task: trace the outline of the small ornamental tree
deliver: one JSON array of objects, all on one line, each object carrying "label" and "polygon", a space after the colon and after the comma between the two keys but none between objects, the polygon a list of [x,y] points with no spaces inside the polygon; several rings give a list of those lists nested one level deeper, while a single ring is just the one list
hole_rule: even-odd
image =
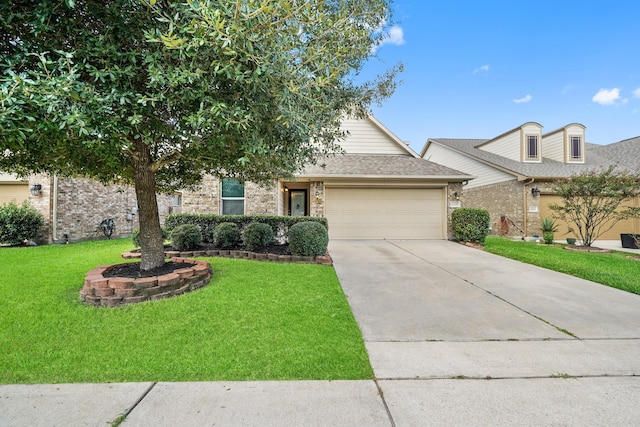
[{"label": "small ornamental tree", "polygon": [[279,177],[289,177],[304,166],[339,150],[338,142],[345,136],[339,125],[344,116],[364,117],[371,103],[380,101],[392,94],[398,66],[373,81],[360,82],[359,72],[386,36],[380,29],[391,23],[390,0],[241,0],[68,0],[0,1],[0,170],[21,174],[40,173],[89,177],[105,183],[120,182],[135,185],[140,224],[141,270],[150,270],[164,264],[163,241],[155,193],[196,187],[205,174],[263,183]]},{"label": "small ornamental tree", "polygon": [[551,190],[562,198],[561,203],[548,206],[554,211],[554,217],[567,223],[570,231],[582,240],[583,246],[589,246],[603,234],[612,228],[620,221],[638,215],[638,208],[624,205],[640,192],[640,173],[623,170],[616,170],[613,165],[606,169],[598,171],[593,170],[555,181],[551,185]]}]

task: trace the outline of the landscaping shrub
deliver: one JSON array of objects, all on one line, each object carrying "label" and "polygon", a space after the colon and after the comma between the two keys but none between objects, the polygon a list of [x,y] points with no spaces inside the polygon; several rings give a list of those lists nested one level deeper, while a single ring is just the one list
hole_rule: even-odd
[{"label": "landscaping shrub", "polygon": [[200,228],[196,225],[192,224],[185,224],[175,228],[171,231],[170,238],[173,248],[179,251],[184,251],[197,249],[202,241],[202,236]]},{"label": "landscaping shrub", "polygon": [[328,234],[327,230],[321,223],[308,221],[306,222],[300,222],[292,226],[289,230],[288,236],[289,240],[289,249],[293,255],[306,256],[318,256],[326,254],[328,243]]},{"label": "landscaping shrub", "polygon": [[460,241],[484,244],[485,239],[489,232],[490,218],[488,211],[483,209],[469,208],[461,208],[452,211],[452,227],[455,238]]},{"label": "landscaping shrub", "polygon": [[326,218],[322,217],[302,217],[282,216],[260,215],[227,215],[205,214],[172,214],[166,216],[164,225],[169,231],[178,226],[184,224],[197,224],[201,229],[203,238],[203,242],[211,243],[215,243],[215,229],[220,223],[230,222],[236,224],[241,231],[248,225],[254,222],[264,223],[272,227],[278,241],[285,244],[289,228],[297,223],[311,221],[318,222],[328,229],[328,223]]},{"label": "landscaping shrub", "polygon": [[272,227],[267,224],[255,222],[246,226],[242,232],[242,236],[243,246],[248,250],[252,251],[264,248],[273,243],[275,236],[275,234]]},{"label": "landscaping shrub", "polygon": [[26,201],[20,206],[13,202],[0,206],[0,243],[12,245],[19,245],[28,240],[35,239],[38,231],[44,225],[44,219],[41,213],[38,211]]},{"label": "landscaping shrub", "polygon": [[240,230],[237,224],[229,222],[224,222],[226,223],[221,223],[215,227],[214,232],[214,242],[215,246],[222,249],[236,247],[241,241],[241,235]]},{"label": "landscaping shrub", "polygon": [[[131,236],[134,247],[138,248],[141,246],[140,237],[140,230],[135,228],[132,232]],[[163,240],[167,240],[169,235],[166,228],[164,227],[161,228]]]}]

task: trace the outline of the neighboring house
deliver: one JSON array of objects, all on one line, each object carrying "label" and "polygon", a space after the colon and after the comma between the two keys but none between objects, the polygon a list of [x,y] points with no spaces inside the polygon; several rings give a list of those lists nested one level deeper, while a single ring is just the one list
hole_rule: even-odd
[{"label": "neighboring house", "polygon": [[333,239],[443,239],[450,237],[450,213],[457,203],[456,195],[462,191],[462,183],[473,178],[457,170],[424,160],[407,145],[372,116],[364,120],[345,120],[341,127],[349,133],[341,145],[345,153],[325,159],[316,166],[309,166],[297,175],[295,180],[279,180],[264,188],[250,182],[242,184],[232,180],[219,180],[212,177],[206,177],[200,190],[182,193],[182,212],[188,213],[233,214],[255,214],[327,217],[329,225],[329,236]]},{"label": "neighboring house", "polygon": [[[19,204],[26,199],[44,216],[45,224],[37,239],[37,243],[57,243],[105,237],[99,226],[104,219],[113,219],[115,226],[114,237],[130,235],[133,229],[138,228],[136,198],[134,188],[123,185],[104,185],[94,180],[82,178],[66,178],[41,174],[30,176],[28,180],[19,180],[8,175],[0,174],[0,205],[13,200]],[[158,201],[161,223],[167,214],[179,212],[179,196],[158,194]]]},{"label": "neighboring house", "polygon": [[[541,219],[555,215],[548,205],[560,202],[560,197],[551,193],[549,185],[551,181],[589,170],[597,170],[616,163],[619,167],[637,169],[639,165],[640,137],[605,146],[585,143],[585,126],[574,123],[547,133],[542,133],[542,126],[537,123],[529,122],[492,139],[453,139],[429,138],[420,155],[430,161],[463,171],[476,177],[465,185],[459,199],[463,207],[484,208],[490,212],[492,234],[500,234],[500,217],[505,214],[515,225],[510,224],[509,235],[527,235],[540,234]],[[619,233],[640,233],[638,220],[628,220],[619,223],[600,239],[620,239]],[[560,230],[555,238],[571,237],[566,224],[561,224]],[[630,156],[636,161],[629,165]]]}]

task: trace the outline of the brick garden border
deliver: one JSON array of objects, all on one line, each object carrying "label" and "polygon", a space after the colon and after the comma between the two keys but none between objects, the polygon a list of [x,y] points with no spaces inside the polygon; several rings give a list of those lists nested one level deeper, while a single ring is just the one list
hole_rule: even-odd
[{"label": "brick garden border", "polygon": [[[311,263],[311,264],[332,265],[332,261],[331,257],[328,253],[322,256],[304,256],[282,255],[266,253],[258,253],[249,251],[237,250],[205,250],[201,251],[191,251],[187,252],[169,251],[165,251],[165,258],[176,257],[188,258],[197,257],[220,257],[242,259],[246,259],[276,262]],[[133,259],[141,257],[139,252],[129,252],[122,254],[122,258],[127,259]]]},{"label": "brick garden border", "polygon": [[201,288],[210,282],[213,272],[208,262],[177,257],[172,257],[171,261],[178,263],[189,263],[193,266],[176,270],[172,273],[146,278],[104,277],[104,273],[114,268],[129,264],[122,264],[99,266],[88,272],[85,278],[84,285],[80,291],[80,299],[87,304],[95,306],[114,307],[177,296]]}]

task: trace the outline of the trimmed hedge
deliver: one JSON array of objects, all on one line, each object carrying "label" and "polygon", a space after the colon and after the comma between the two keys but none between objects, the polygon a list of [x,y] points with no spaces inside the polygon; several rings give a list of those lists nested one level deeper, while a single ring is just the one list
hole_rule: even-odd
[{"label": "trimmed hedge", "polygon": [[267,247],[275,241],[275,235],[271,225],[255,222],[247,225],[242,232],[242,240],[244,248],[250,251],[253,251]]},{"label": "trimmed hedge", "polygon": [[326,228],[321,224],[317,222],[306,221],[298,223],[292,226],[289,231],[289,248],[292,255],[307,256],[320,256],[326,254],[328,243],[328,233]]},{"label": "trimmed hedge", "polygon": [[25,201],[19,206],[13,201],[7,204],[0,206],[0,243],[12,245],[19,245],[28,240],[35,239],[38,231],[44,224],[44,219],[41,213],[36,210],[31,204]]},{"label": "trimmed hedge", "polygon": [[173,229],[169,235],[173,248],[179,251],[187,251],[197,249],[202,241],[202,237],[200,229],[196,224],[184,224]]},{"label": "trimmed hedge", "polygon": [[238,245],[241,241],[241,233],[239,228],[237,224],[230,222],[219,223],[215,228],[214,233],[214,242],[215,246],[223,249],[232,248]]},{"label": "trimmed hedge", "polygon": [[214,232],[216,227],[220,224],[226,222],[235,223],[239,228],[241,232],[248,225],[255,222],[266,224],[271,226],[277,238],[281,243],[285,243],[290,228],[297,223],[302,222],[318,222],[328,229],[328,223],[326,218],[320,217],[303,217],[281,216],[255,215],[224,215],[202,214],[174,214],[166,216],[164,226],[169,231],[178,226],[184,224],[194,224],[200,226],[204,243],[214,243]]},{"label": "trimmed hedge", "polygon": [[459,241],[484,244],[485,239],[489,232],[490,222],[490,216],[488,211],[483,209],[469,208],[460,208],[452,211],[452,227],[455,238]]}]

